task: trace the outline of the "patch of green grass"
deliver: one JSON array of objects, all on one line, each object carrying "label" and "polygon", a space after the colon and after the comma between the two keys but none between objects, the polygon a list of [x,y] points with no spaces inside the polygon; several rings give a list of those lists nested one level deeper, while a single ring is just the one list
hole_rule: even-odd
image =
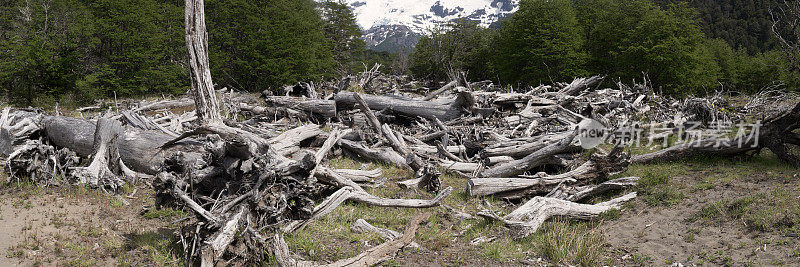
[{"label": "patch of green grass", "polygon": [[598,217],[601,221],[605,221],[616,220],[620,218],[621,216],[621,212],[619,209],[613,208],[600,214]]},{"label": "patch of green grass", "polygon": [[324,250],[323,240],[317,235],[311,231],[297,231],[297,232],[286,235],[287,244],[291,250],[297,253],[303,253],[309,256],[308,260],[316,261],[321,259],[320,253]]},{"label": "patch of green grass", "polygon": [[636,253],[632,255],[632,260],[636,263],[641,266],[647,266],[650,261],[652,261],[652,258],[649,256],[642,254],[641,254]]},{"label": "patch of green grass", "polygon": [[120,208],[125,206],[127,204],[119,197],[112,197],[110,198],[111,204],[111,206],[115,208]]},{"label": "patch of green grass", "polygon": [[181,218],[189,216],[189,214],[183,211],[170,208],[165,208],[161,209],[150,209],[142,215],[147,219],[164,219]]},{"label": "patch of green grass", "polygon": [[650,206],[670,206],[679,203],[685,196],[676,188],[677,186],[671,183],[672,178],[684,174],[686,169],[678,163],[657,163],[659,164],[641,165],[635,165],[630,167],[628,171],[620,176],[635,176],[641,179],[636,189],[641,195],[643,200]]},{"label": "patch of green grass", "polygon": [[711,203],[703,207],[692,219],[702,219],[708,221],[720,222],[729,219],[740,221],[749,229],[759,231],[768,232],[772,231],[785,232],[800,233],[800,204],[797,200],[800,195],[795,191],[790,192],[784,189],[777,189],[767,193],[759,193],[731,200],[722,200]]},{"label": "patch of green grass", "polygon": [[693,243],[695,240],[695,234],[693,233],[686,233],[683,238],[684,238],[684,241],[688,243]]},{"label": "patch of green grass", "polygon": [[[183,262],[183,249],[180,245],[174,233],[167,229],[163,229],[158,231],[151,231],[127,236],[129,242],[125,245],[128,250],[140,249],[147,253],[147,259],[153,262],[147,265],[166,266],[181,266]],[[123,256],[120,261],[120,265],[130,265],[125,262]]]},{"label": "patch of green grass", "polygon": [[712,179],[707,178],[691,187],[693,192],[700,191],[709,190],[715,188],[716,185]]},{"label": "patch of green grass", "polygon": [[594,266],[598,265],[602,254],[604,253],[604,242],[601,234],[594,231],[588,223],[572,223],[560,221],[547,222],[536,234],[529,238],[536,252],[550,260],[555,264],[574,264],[582,266]]},{"label": "patch of green grass", "polygon": [[101,236],[104,235],[102,228],[90,226],[87,226],[77,229],[77,233],[79,236],[96,238]]}]

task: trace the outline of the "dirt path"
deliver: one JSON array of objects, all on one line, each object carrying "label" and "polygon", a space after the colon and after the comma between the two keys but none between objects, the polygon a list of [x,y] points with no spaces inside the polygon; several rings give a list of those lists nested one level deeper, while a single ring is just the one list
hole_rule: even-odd
[{"label": "dirt path", "polygon": [[[770,216],[767,212],[775,208],[781,212],[792,213],[782,207],[770,207],[761,205],[769,202],[765,199],[758,199],[777,192],[790,192],[796,201],[797,189],[800,184],[791,172],[783,173],[748,175],[727,181],[713,179],[713,171],[700,171],[673,178],[672,182],[684,196],[679,203],[672,206],[650,206],[641,198],[637,199],[629,209],[617,220],[606,222],[597,228],[605,234],[605,239],[617,255],[615,262],[622,265],[668,265],[679,263],[687,266],[707,264],[716,265],[748,265],[753,264],[757,266],[784,265],[797,266],[800,261],[800,240],[794,235],[768,231],[761,231],[748,228],[744,218],[730,218],[727,213],[734,212],[725,210],[719,214],[711,208],[716,203],[726,203],[747,197],[757,196],[745,212],[750,212],[756,215]],[[792,214],[778,214],[778,216],[789,216]]]},{"label": "dirt path", "polygon": [[60,188],[43,188],[32,186],[6,186],[0,190],[0,256],[0,266],[30,266],[38,264],[84,266],[134,265],[138,264],[155,265],[171,264],[174,256],[172,232],[159,230],[167,226],[174,214],[166,214],[152,213],[147,216],[141,215],[142,207],[149,204],[145,193],[122,201],[120,197],[111,197],[102,193],[78,187]]}]

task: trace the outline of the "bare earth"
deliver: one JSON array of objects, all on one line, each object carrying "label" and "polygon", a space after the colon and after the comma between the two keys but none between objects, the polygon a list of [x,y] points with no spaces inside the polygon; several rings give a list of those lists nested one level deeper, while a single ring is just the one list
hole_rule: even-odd
[{"label": "bare earth", "polygon": [[19,187],[12,185],[0,189],[0,256],[0,266],[31,266],[37,264],[79,266],[147,265],[169,263],[166,259],[158,259],[155,251],[162,247],[170,248],[172,230],[164,229],[169,223],[163,219],[146,219],[140,213],[149,196],[137,193],[126,199],[128,205],[114,197],[110,197],[103,193],[78,187],[70,187],[65,189],[28,186]]},{"label": "bare earth", "polygon": [[684,199],[674,206],[662,207],[650,207],[639,198],[635,201],[632,209],[623,212],[620,219],[603,223],[597,228],[604,233],[606,242],[616,251],[615,263],[625,265],[636,265],[638,259],[657,265],[667,265],[678,263],[688,266],[697,265],[743,265],[770,266],[775,265],[798,266],[800,259],[796,253],[800,247],[800,241],[796,235],[784,235],[777,233],[749,230],[742,220],[725,220],[718,222],[703,220],[693,220],[703,207],[716,201],[735,199],[760,193],[767,194],[775,190],[785,190],[794,194],[794,198],[800,200],[798,172],[768,173],[728,182],[722,182],[711,189],[691,190],[715,171],[704,170],[677,177],[672,180],[686,191]]}]

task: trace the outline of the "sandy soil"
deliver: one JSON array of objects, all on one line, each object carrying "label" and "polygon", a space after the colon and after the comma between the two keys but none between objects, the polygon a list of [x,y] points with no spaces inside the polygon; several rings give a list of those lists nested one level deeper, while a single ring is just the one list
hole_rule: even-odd
[{"label": "sandy soil", "polygon": [[31,266],[36,264],[85,266],[90,265],[105,266],[152,263],[151,252],[158,246],[148,246],[148,243],[169,242],[172,230],[163,231],[171,223],[164,219],[145,219],[141,214],[142,208],[148,204],[148,195],[139,193],[124,201],[108,196],[103,193],[75,187],[66,188],[42,188],[31,186],[20,187],[6,186],[0,190],[0,260],[0,266]]},{"label": "sandy soil", "polygon": [[748,230],[743,222],[729,219],[718,222],[709,222],[705,220],[691,220],[706,204],[725,199],[733,199],[761,192],[767,193],[778,188],[796,192],[800,182],[788,175],[766,174],[748,179],[738,180],[734,183],[723,184],[707,190],[687,190],[704,179],[708,173],[700,172],[691,175],[676,177],[674,181],[684,188],[685,197],[679,204],[669,207],[650,207],[639,198],[635,201],[632,209],[626,210],[618,220],[606,222],[598,227],[604,234],[606,240],[616,255],[614,263],[624,265],[637,265],[644,261],[648,264],[665,265],[680,263],[686,266],[699,265],[733,265],[738,266],[752,264],[759,266],[786,265],[791,266],[799,266],[800,258],[791,255],[800,245],[800,239],[769,232]]}]

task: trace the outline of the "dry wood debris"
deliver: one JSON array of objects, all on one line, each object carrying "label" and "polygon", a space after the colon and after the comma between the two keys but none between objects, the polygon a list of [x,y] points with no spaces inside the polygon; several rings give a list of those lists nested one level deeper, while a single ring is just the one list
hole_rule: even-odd
[{"label": "dry wood debris", "polygon": [[[206,97],[125,103],[124,109],[103,111],[89,119],[49,115],[35,109],[4,109],[0,122],[0,150],[10,180],[28,178],[45,185],[80,183],[110,191],[133,179],[144,179],[157,190],[157,205],[185,207],[197,216],[183,225],[180,235],[189,261],[205,264],[264,261],[266,246],[282,265],[320,265],[295,258],[288,249],[281,234],[297,231],[327,215],[347,200],[376,206],[423,209],[438,206],[453,190],[439,179],[442,172],[451,172],[464,179],[469,197],[493,196],[525,202],[518,209],[502,217],[489,209],[477,214],[489,220],[500,220],[519,237],[533,234],[545,220],[554,216],[588,219],[636,197],[634,193],[593,205],[579,203],[607,193],[633,187],[639,182],[635,176],[608,180],[616,174],[624,172],[629,164],[673,159],[695,154],[736,155],[768,149],[790,164],[800,163],[793,151],[800,143],[796,129],[800,127],[800,105],[770,93],[753,96],[743,108],[734,108],[721,94],[678,100],[656,94],[647,82],[630,86],[618,82],[613,89],[599,86],[604,77],[579,78],[569,83],[532,87],[512,93],[488,82],[470,83],[459,79],[440,86],[433,93],[404,77],[384,76],[372,68],[359,77],[346,77],[338,81],[314,84],[308,82],[286,87],[286,96],[255,96],[233,90],[205,87]],[[734,124],[763,118],[759,137],[748,139],[741,148],[734,142],[720,142],[721,137],[700,139],[631,158],[622,145],[587,150],[580,145],[579,125],[591,118],[615,132],[637,128],[646,142],[665,137],[649,130],[700,121],[699,129],[712,129],[719,120]],[[353,258],[331,263],[337,266],[373,265],[412,242],[413,233],[424,217],[412,219],[404,233],[372,227],[367,221],[358,221],[356,229],[379,232],[388,241]],[[404,181],[384,176],[381,169],[364,170],[334,169],[327,162],[333,152],[361,160],[382,162],[415,172],[414,179]],[[436,194],[432,199],[388,199],[372,195],[363,188],[380,186],[386,182],[398,183],[408,190],[426,190]],[[81,113],[102,108],[80,108]],[[356,93],[347,90],[355,87],[365,91]],[[458,211],[460,217],[473,217]],[[611,134],[613,140],[625,139]]]}]

